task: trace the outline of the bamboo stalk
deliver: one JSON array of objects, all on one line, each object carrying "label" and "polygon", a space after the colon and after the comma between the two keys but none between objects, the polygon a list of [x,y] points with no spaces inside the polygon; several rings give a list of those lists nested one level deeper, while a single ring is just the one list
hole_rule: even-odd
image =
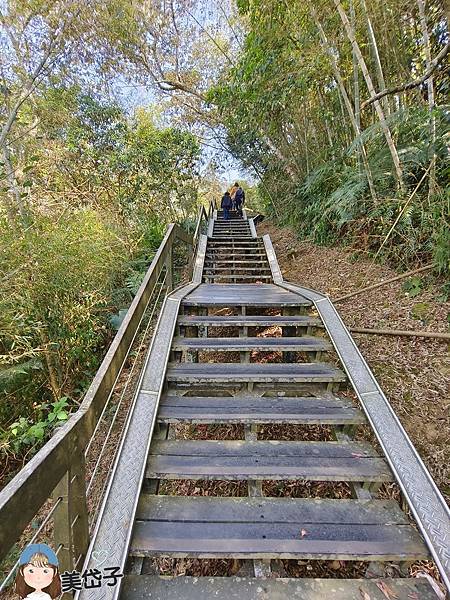
[{"label": "bamboo stalk", "polygon": [[[376,96],[375,88],[365,60],[355,36],[355,32],[352,27],[342,4],[340,0],[333,0],[345,29],[348,38],[356,55],[359,65],[367,86],[370,96]],[[385,117],[384,111],[379,101],[374,101],[375,109],[379,119],[380,125],[386,139],[392,158],[396,175],[398,180],[399,185],[402,192],[406,191],[400,160],[396,146],[389,127]]]},{"label": "bamboo stalk", "polygon": [[450,341],[450,333],[433,332],[423,331],[415,331],[383,329],[361,328],[350,328],[351,333],[359,333],[380,335],[387,336],[421,337],[448,340]]},{"label": "bamboo stalk", "polygon": [[434,267],[433,263],[419,268],[406,272],[402,274],[375,284],[361,288],[353,292],[344,295],[332,300],[333,303],[341,302],[342,301],[355,296],[366,291],[372,290],[382,286],[386,284],[394,282],[402,279],[433,268]]},{"label": "bamboo stalk", "polygon": [[343,111],[342,102],[344,103],[354,130],[355,134],[359,139],[359,145],[362,159],[369,187],[373,201],[377,204],[378,200],[369,163],[365,146],[361,138],[361,130],[357,120],[351,103],[347,93],[344,81],[342,77],[334,51],[329,42],[325,32],[314,7],[310,5],[310,13],[314,21],[318,31],[322,47],[329,56],[330,62],[337,85],[340,92],[339,99],[344,120],[346,119]]}]

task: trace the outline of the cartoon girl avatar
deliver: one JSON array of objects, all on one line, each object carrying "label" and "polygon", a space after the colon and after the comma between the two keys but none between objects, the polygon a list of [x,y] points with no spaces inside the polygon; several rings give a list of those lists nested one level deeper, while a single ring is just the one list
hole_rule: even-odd
[{"label": "cartoon girl avatar", "polygon": [[61,594],[61,581],[58,568],[59,564],[57,556],[50,547],[45,544],[31,544],[25,548],[20,557],[18,569],[15,582],[15,590],[21,599],[34,600],[56,600]]}]

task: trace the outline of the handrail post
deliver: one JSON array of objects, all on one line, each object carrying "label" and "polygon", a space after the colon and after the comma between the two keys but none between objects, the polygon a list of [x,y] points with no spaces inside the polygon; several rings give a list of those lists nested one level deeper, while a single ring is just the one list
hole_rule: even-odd
[{"label": "handrail post", "polygon": [[61,573],[67,570],[80,569],[83,563],[89,544],[88,514],[86,500],[85,465],[84,453],[78,449],[72,454],[70,467],[54,490],[53,497],[55,502],[61,499],[59,505],[55,510],[53,518],[54,530],[54,544],[57,549]]},{"label": "handrail post", "polygon": [[165,259],[166,273],[166,281],[165,283],[168,294],[173,288],[173,243],[174,242],[170,241],[167,250],[167,254]]}]

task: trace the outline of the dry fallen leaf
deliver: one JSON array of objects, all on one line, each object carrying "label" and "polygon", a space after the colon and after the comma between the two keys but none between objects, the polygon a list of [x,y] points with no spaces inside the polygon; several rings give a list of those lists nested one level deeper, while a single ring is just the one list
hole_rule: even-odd
[{"label": "dry fallen leaf", "polygon": [[303,529],[301,531],[301,536],[302,538],[306,536],[308,534],[307,530]]},{"label": "dry fallen leaf", "polygon": [[381,581],[376,583],[377,587],[381,590],[385,597],[389,600],[394,600],[398,598],[398,596],[394,591],[389,588],[385,582]]},{"label": "dry fallen leaf", "polygon": [[370,595],[361,588],[359,588],[360,593],[363,600],[371,600],[371,599]]}]

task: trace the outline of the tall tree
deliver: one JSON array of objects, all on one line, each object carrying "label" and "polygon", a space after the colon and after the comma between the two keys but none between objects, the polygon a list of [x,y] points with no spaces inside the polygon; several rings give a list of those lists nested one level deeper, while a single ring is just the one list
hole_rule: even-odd
[{"label": "tall tree", "polygon": [[[433,196],[435,192],[436,180],[436,152],[435,148],[436,144],[436,126],[435,117],[433,113],[435,106],[434,78],[432,74],[427,81],[427,87],[428,103],[430,114],[430,127],[432,154],[430,167],[429,180],[429,197]],[[417,0],[420,18],[420,24],[423,40],[426,67],[430,70],[432,62],[430,38],[429,36],[426,14],[425,0]]]},{"label": "tall tree", "polygon": [[[372,79],[356,38],[355,33],[340,0],[333,0],[343,23],[347,36],[355,53],[364,78],[370,95],[374,96],[376,93]],[[380,102],[377,99],[374,104],[389,150],[391,154],[397,179],[401,190],[404,192],[405,188],[402,169],[397,149]]]}]

